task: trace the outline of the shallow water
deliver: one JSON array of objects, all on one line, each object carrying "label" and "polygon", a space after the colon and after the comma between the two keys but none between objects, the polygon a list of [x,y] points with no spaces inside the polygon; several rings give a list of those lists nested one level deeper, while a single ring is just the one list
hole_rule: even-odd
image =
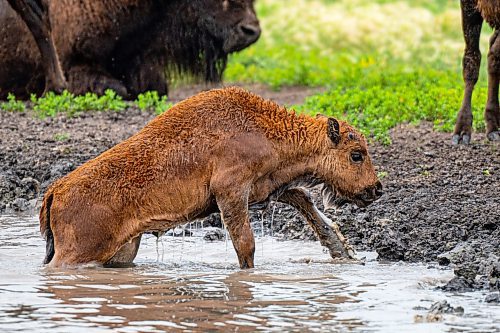
[{"label": "shallow water", "polygon": [[[243,271],[238,269],[236,256],[230,242],[220,241],[211,243],[202,240],[203,230],[195,230],[194,237],[179,237],[165,236],[157,243],[154,236],[144,237],[134,267],[117,269],[91,267],[67,270],[45,268],[41,265],[44,255],[44,242],[38,234],[38,219],[0,215],[0,332],[30,331],[43,332],[92,332],[231,331],[267,331],[432,332],[500,332],[500,306],[484,303],[484,294],[480,292],[457,294],[436,291],[435,287],[453,276],[451,271],[419,265],[396,263],[385,264],[374,261],[374,253],[360,253],[367,258],[366,264],[331,264],[328,256],[317,242],[279,241],[270,237],[257,237],[255,269]],[[446,300],[453,306],[462,306],[465,310],[464,315],[444,314],[438,322],[420,322],[418,316],[426,317],[431,303]]]}]

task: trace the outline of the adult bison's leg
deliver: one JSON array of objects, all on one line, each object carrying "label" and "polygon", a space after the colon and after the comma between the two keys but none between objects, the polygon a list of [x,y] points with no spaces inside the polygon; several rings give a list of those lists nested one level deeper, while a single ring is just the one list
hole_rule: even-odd
[{"label": "adult bison's leg", "polygon": [[495,30],[495,32],[491,38],[490,43],[490,48],[488,56],[488,98],[485,111],[486,131],[488,139],[492,141],[500,141],[500,111],[498,94],[499,92],[500,70],[500,34],[499,30]]},{"label": "adult bison's leg", "polygon": [[480,35],[483,19],[481,14],[476,10],[476,0],[461,0],[462,22],[463,33],[465,42],[465,50],[463,60],[463,75],[465,86],[464,95],[461,108],[457,116],[454,134],[452,138],[452,143],[457,144],[461,143],[468,144],[471,138],[473,117],[472,115],[471,104],[472,93],[479,76],[481,57],[479,46]]},{"label": "adult bison's leg", "polygon": [[127,97],[128,93],[123,83],[108,73],[98,65],[73,65],[67,72],[69,89],[72,93],[80,95],[88,92],[92,92],[102,96],[108,88],[114,90],[119,95],[123,97]]},{"label": "adult bison's leg", "polygon": [[165,75],[165,69],[163,65],[154,63],[149,64],[147,63],[140,63],[135,69],[128,73],[125,80],[130,99],[135,99],[138,95],[147,91],[156,91],[161,96],[168,95],[168,87]]},{"label": "adult bison's leg", "polygon": [[41,54],[45,77],[45,92],[51,91],[60,92],[64,90],[67,85],[57,54],[51,32],[50,19],[49,17],[47,0],[7,0],[11,6],[18,14],[25,23],[32,34]]},{"label": "adult bison's leg", "polygon": [[255,242],[253,233],[250,224],[248,210],[248,199],[243,195],[239,196],[228,193],[227,188],[224,194],[220,192],[216,196],[217,204],[221,213],[222,220],[229,232],[234,247],[238,257],[240,268],[245,269],[254,267],[254,262]]},{"label": "adult bison's leg", "polygon": [[339,227],[334,222],[326,220],[326,218],[317,209],[308,193],[300,189],[290,189],[281,194],[277,199],[279,201],[290,205],[300,212],[315,232],[322,245],[328,248],[329,251],[332,258],[343,258],[354,259],[355,252],[354,251],[340,231]]}]

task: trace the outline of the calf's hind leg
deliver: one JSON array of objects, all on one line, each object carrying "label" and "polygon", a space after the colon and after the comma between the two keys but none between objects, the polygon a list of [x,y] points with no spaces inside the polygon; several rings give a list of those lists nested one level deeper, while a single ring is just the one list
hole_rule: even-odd
[{"label": "calf's hind leg", "polygon": [[142,234],[140,234],[123,245],[109,261],[104,264],[104,266],[109,267],[127,267],[133,265],[133,261],[137,254],[140,245]]}]

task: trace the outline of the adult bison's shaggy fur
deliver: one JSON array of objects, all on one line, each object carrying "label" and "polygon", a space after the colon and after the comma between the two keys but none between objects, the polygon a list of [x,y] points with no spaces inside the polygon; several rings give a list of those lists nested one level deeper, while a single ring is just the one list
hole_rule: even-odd
[{"label": "adult bison's shaggy fur", "polygon": [[267,203],[270,198],[300,205],[309,203],[306,194],[295,187],[325,183],[327,204],[339,204],[349,201],[361,206],[367,206],[381,195],[381,187],[371,162],[364,137],[346,123],[325,117],[300,116],[239,88],[228,88],[201,93],[177,104],[167,112],[156,118],[137,134],[100,155],[54,183],[46,192],[40,214],[40,228],[47,241],[47,256],[45,262],[54,265],[88,263],[131,262],[136,254],[129,242],[138,244],[140,235],[145,232],[166,230],[214,212],[220,212],[229,232],[242,268],[253,267],[254,239],[249,222],[248,206]]},{"label": "adult bison's shaggy fur", "polygon": [[480,36],[483,19],[495,30],[490,39],[490,47],[488,55],[488,97],[485,111],[486,131],[488,139],[492,141],[500,141],[500,111],[498,95],[499,91],[500,75],[500,2],[496,0],[461,0],[462,19],[463,33],[466,45],[463,60],[463,74],[465,85],[465,90],[462,105],[457,117],[452,143],[456,144],[463,143],[468,144],[471,138],[473,118],[471,107],[472,92],[478,79],[481,60],[481,53],[479,47]]},{"label": "adult bison's shaggy fur", "polygon": [[[123,96],[133,98],[138,94],[147,90],[155,90],[162,94],[167,94],[166,72],[186,72],[209,81],[219,81],[226,64],[228,54],[243,49],[257,40],[260,35],[260,28],[253,6],[253,0],[60,0],[51,0],[48,9],[53,38],[69,90],[78,94],[90,91],[101,94],[110,87]],[[0,0],[0,98],[4,98],[9,91],[21,97],[25,97],[34,92],[41,93],[44,85],[43,64],[33,36],[21,18],[7,5],[6,0]],[[8,0],[15,3],[20,0]]]}]

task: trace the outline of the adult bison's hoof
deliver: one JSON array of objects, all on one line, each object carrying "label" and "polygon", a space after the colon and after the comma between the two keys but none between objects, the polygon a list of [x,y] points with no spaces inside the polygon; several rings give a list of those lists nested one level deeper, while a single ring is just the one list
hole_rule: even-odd
[{"label": "adult bison's hoof", "polygon": [[470,144],[471,136],[470,134],[462,134],[464,135],[458,134],[454,134],[452,138],[452,144],[454,145],[463,144],[467,145]]},{"label": "adult bison's hoof", "polygon": [[488,140],[491,141],[500,141],[500,131],[494,131],[487,134],[487,136]]}]

